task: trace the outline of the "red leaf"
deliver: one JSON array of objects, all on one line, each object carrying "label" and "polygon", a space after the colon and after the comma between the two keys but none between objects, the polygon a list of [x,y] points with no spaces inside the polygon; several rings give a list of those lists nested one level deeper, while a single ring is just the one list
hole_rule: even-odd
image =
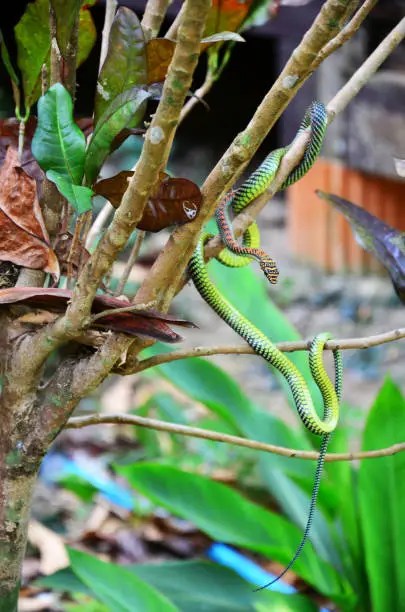
[{"label": "red leaf", "polygon": [[[150,338],[169,343],[174,343],[179,341],[183,338],[173,331],[168,324],[191,328],[196,327],[195,323],[169,315],[150,310],[136,310],[138,311],[110,314],[95,321],[94,327],[98,327],[108,330],[125,333],[129,335]],[[13,287],[8,289],[0,290],[0,305],[19,303],[23,303],[35,308],[63,313],[72,297],[72,290],[62,289],[27,287]],[[128,301],[105,295],[95,295],[92,307],[92,313],[96,314],[114,308],[121,308],[129,305]]]},{"label": "red leaf", "polygon": [[[137,228],[148,231],[156,232],[173,225],[182,225],[192,221],[197,217],[202,201],[202,193],[196,184],[184,178],[170,178],[166,173],[161,173],[160,180],[150,197],[141,220],[137,223]],[[116,208],[120,203],[123,195],[128,186],[128,182],[134,171],[123,171],[112,177],[98,182],[93,188],[96,194],[106,197]]]},{"label": "red leaf", "polygon": [[0,259],[33,269],[41,269],[52,274],[55,278],[59,278],[59,263],[49,243],[49,239],[37,197],[35,180],[27,175],[25,171],[20,167],[17,157],[17,151],[9,146],[6,156],[5,162],[0,171]]}]

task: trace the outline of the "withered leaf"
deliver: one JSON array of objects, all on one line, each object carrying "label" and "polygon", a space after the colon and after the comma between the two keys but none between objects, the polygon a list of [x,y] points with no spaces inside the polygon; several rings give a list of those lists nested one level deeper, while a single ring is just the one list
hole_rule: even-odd
[{"label": "withered leaf", "polygon": [[25,267],[42,270],[51,273],[54,278],[59,278],[59,265],[55,254],[50,245],[48,236],[37,197],[35,180],[29,177],[19,164],[16,150],[9,146],[4,164],[0,170],[0,259],[12,262]]},{"label": "withered leaf", "polygon": [[[40,181],[44,180],[44,174],[32,154],[31,149],[31,142],[36,128],[37,122],[36,117],[30,116],[25,126],[24,139],[24,145],[21,164],[27,174],[32,177]],[[9,146],[18,149],[20,122],[17,118],[13,117],[12,118],[0,119],[0,165],[4,162],[7,150]]]},{"label": "withered leaf", "polygon": [[[175,41],[165,38],[153,38],[147,42],[146,47],[147,69],[147,85],[161,82],[165,80],[168,68],[172,59],[176,45]],[[200,48],[201,53],[205,51],[210,47],[219,42],[223,42],[231,40],[238,42],[244,42],[243,38],[231,31],[223,31],[218,29],[210,34],[216,34],[202,40]],[[246,13],[245,7],[243,7],[242,13],[243,17]],[[237,8],[239,12],[240,7],[240,3],[238,1]]]},{"label": "withered leaf", "polygon": [[[161,172],[160,179],[151,195],[145,208],[143,216],[137,225],[138,229],[154,232],[158,232],[167,227],[175,225],[182,225],[192,221],[197,217],[202,201],[202,193],[196,184],[186,178],[172,178]],[[118,207],[132,175],[134,171],[123,171],[112,177],[98,182],[93,188],[96,194],[101,195],[109,200],[113,206]]]},{"label": "withered leaf", "polygon": [[63,275],[77,277],[80,266],[85,264],[90,257],[90,253],[78,242],[77,247],[72,254],[71,250],[73,238],[73,234],[69,232],[65,232],[58,235],[54,247],[55,253],[58,259],[62,276]]},{"label": "withered leaf", "polygon": [[148,41],[146,47],[147,66],[148,84],[164,81],[170,63],[173,56],[176,44],[174,41],[164,38],[155,38]]},{"label": "withered leaf", "polygon": [[[182,338],[170,328],[168,324],[192,328],[197,326],[193,323],[169,314],[164,314],[151,310],[139,310],[130,312],[120,312],[102,317],[95,322],[94,327],[135,336],[150,338],[169,343],[179,342]],[[20,287],[13,287],[8,289],[0,290],[0,305],[15,304],[24,304],[33,309],[40,309],[63,313],[72,297],[72,290],[52,288]],[[109,309],[128,307],[128,301],[105,295],[96,295],[92,305],[92,313],[97,314]]]}]

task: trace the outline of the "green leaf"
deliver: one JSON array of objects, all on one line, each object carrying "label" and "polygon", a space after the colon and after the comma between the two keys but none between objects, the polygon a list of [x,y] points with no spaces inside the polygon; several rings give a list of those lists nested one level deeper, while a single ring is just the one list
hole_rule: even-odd
[{"label": "green leaf", "polygon": [[[69,604],[65,605],[64,609],[68,612],[110,612],[110,609],[105,606],[98,601],[94,600],[88,601],[87,597],[85,598],[80,596],[75,599],[79,600],[73,604]],[[82,604],[80,599],[86,599]]]},{"label": "green leaf", "polygon": [[68,179],[52,170],[49,170],[45,173],[48,179],[55,183],[60,193],[70,202],[77,212],[80,215],[92,209],[92,197],[95,193],[90,188],[83,186],[74,184]]},{"label": "green leaf", "polygon": [[83,478],[74,474],[69,474],[58,479],[58,485],[68,490],[73,492],[81,499],[86,503],[91,502],[93,498],[95,493],[99,490]]},{"label": "green leaf", "polygon": [[[208,360],[200,358],[195,358],[176,361],[159,366],[155,370],[161,374],[177,387],[194,399],[202,403],[225,420],[233,427],[236,434],[240,434],[266,442],[291,448],[312,449],[302,427],[294,430],[284,422],[267,412],[256,407],[244,393],[237,383],[223,370]],[[285,469],[288,473],[311,477],[313,472],[310,463],[295,459],[261,453],[260,455],[269,465],[269,470],[279,467]],[[205,384],[208,379],[210,384]]]},{"label": "green leaf", "polygon": [[29,109],[37,99],[40,92],[40,81],[42,66],[49,63],[50,47],[51,42],[49,28],[49,0],[36,0],[33,2],[29,2],[22,17],[15,27],[15,31],[17,47],[17,62],[22,74],[25,106]]},{"label": "green leaf", "polygon": [[[174,467],[153,463],[144,463],[131,466],[117,467],[117,471],[126,477],[136,490],[176,514],[191,521],[215,540],[243,547],[261,553],[284,563],[290,561],[302,536],[302,532],[279,515],[268,511],[244,498],[234,490],[200,475],[182,471]],[[306,546],[293,568],[296,573],[316,587],[319,591],[337,601],[346,600],[348,595],[341,585],[348,589],[348,584],[327,564],[317,558],[310,546]]]},{"label": "green leaf", "polygon": [[[215,261],[210,264],[209,270],[211,278],[222,294],[273,342],[292,341],[302,339],[299,333],[275,304],[271,300],[268,294],[268,282],[258,278],[250,267],[242,268],[235,270],[227,268]],[[310,373],[307,353],[303,351],[288,354],[289,359],[294,363],[304,377],[309,388],[318,413],[322,414],[323,404],[319,390]],[[275,368],[270,369],[276,375],[288,393],[291,407],[295,407],[289,387],[284,377]]]},{"label": "green leaf", "polygon": [[[365,558],[371,595],[371,609],[375,612],[384,612],[388,610],[405,610],[405,604],[405,477],[405,453],[399,453],[392,456],[375,459],[362,459],[359,474],[359,493],[361,517],[360,521],[364,543]],[[369,414],[364,432],[362,448],[364,451],[386,447],[403,442],[405,438],[405,402],[400,389],[388,378],[381,389]]]},{"label": "green leaf", "polygon": [[1,58],[6,69],[11,79],[17,87],[19,85],[19,80],[17,75],[11,62],[10,58],[3,36],[1,29],[0,32],[0,50]]},{"label": "green leaf", "polygon": [[115,612],[132,612],[136,610],[144,610],[150,612],[178,612],[178,608],[171,604],[167,598],[125,569],[114,564],[102,562],[95,557],[69,548],[69,556],[72,568],[76,575],[93,590],[97,598]]},{"label": "green leaf", "polygon": [[82,0],[50,0],[50,3],[54,11],[56,20],[56,37],[59,49],[62,55],[66,58],[70,38],[81,8]]},{"label": "green leaf", "polygon": [[85,137],[73,119],[73,107],[71,97],[67,90],[59,83],[55,83],[38,102],[38,124],[32,142],[32,153],[44,171],[52,170],[70,182],[77,185],[81,183],[83,176],[85,152]]},{"label": "green leaf", "polygon": [[120,131],[135,121],[139,122],[143,116],[145,109],[145,102],[151,95],[140,88],[134,87],[119,95],[110,105],[106,110],[100,119],[89,143],[86,154],[85,165],[85,172],[88,184],[92,184],[96,178],[103,163],[110,152],[112,144],[114,139]]},{"label": "green leaf", "polygon": [[95,2],[87,2],[83,0],[83,6],[80,11],[79,16],[78,50],[76,65],[79,66],[86,60],[94,46],[97,38],[97,31],[91,13],[87,7]]},{"label": "green leaf", "polygon": [[[232,571],[219,565],[203,561],[191,561],[187,562],[175,562],[160,564],[140,565],[132,566],[130,571],[149,584],[160,590],[183,612],[254,612],[257,608],[257,603],[265,605],[267,610],[280,610],[302,612],[315,612],[316,606],[306,598],[298,596],[284,595],[270,591],[254,592],[251,585],[245,581]],[[274,607],[278,604],[280,608]]]},{"label": "green leaf", "polygon": [[[43,64],[47,66],[49,75],[50,63],[51,40],[49,26],[49,0],[36,0],[33,2],[29,2],[23,16],[15,27],[15,31],[17,46],[17,62],[22,74],[25,105],[28,109],[34,104],[41,94],[41,73]],[[85,6],[80,10],[79,19],[79,32],[77,65],[79,65],[86,59],[92,48],[96,39],[96,29],[90,12]],[[79,0],[69,0],[65,3],[67,8],[77,4]],[[55,0],[61,5],[60,0]],[[65,31],[63,38],[67,35]]]},{"label": "green leaf", "polygon": [[[316,612],[317,606],[310,600],[303,596],[297,595],[286,595],[276,592],[269,591],[253,592],[252,586],[232,571],[220,565],[205,561],[181,561],[156,564],[139,564],[125,566],[125,569],[163,593],[182,612],[251,612],[258,611],[260,605],[266,606],[263,610],[270,610],[288,612]],[[66,568],[51,575],[35,581],[35,585],[58,591],[74,593],[83,593],[87,595],[95,596],[73,572],[71,568]]]},{"label": "green leaf", "polygon": [[144,34],[140,23],[135,13],[127,7],[120,7],[117,11],[110,31],[108,52],[100,72],[98,79],[95,101],[94,123],[96,127],[99,120],[110,104],[118,95],[136,86],[144,85],[148,82],[147,75],[147,64]]}]

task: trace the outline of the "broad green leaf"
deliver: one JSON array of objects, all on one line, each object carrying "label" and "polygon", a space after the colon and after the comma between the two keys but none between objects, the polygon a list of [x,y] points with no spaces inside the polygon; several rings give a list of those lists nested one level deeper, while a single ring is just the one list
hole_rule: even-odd
[{"label": "broad green leaf", "polygon": [[6,69],[11,79],[17,87],[19,85],[19,80],[17,75],[11,62],[10,58],[3,36],[1,29],[0,32],[0,50],[1,58]]},{"label": "broad green leaf", "polygon": [[[77,602],[72,604],[65,604],[64,610],[67,612],[111,612],[110,609],[98,601],[94,600],[88,601],[87,597],[80,596],[76,597]],[[83,603],[79,600],[86,599]]]},{"label": "broad green leaf", "polygon": [[[375,612],[385,612],[389,610],[405,610],[405,477],[405,453],[399,453],[392,456],[375,459],[362,459],[359,476],[360,523],[364,542],[365,559],[371,595],[371,609]],[[364,432],[362,450],[368,450],[386,447],[405,441],[405,402],[400,389],[388,378],[381,389],[369,414]]]},{"label": "broad green leaf", "polygon": [[92,196],[94,193],[90,188],[83,186],[74,184],[68,179],[62,175],[52,170],[49,170],[45,173],[48,179],[55,183],[60,193],[70,202],[77,212],[80,215],[92,209]]},{"label": "broad green leaf", "polygon": [[50,51],[49,12],[49,0],[36,0],[33,2],[29,2],[22,17],[15,27],[15,31],[17,47],[17,61],[22,74],[25,106],[29,108],[37,100],[40,93],[40,82],[42,66],[48,63]]},{"label": "broad green leaf", "polygon": [[147,65],[144,34],[140,23],[135,13],[127,7],[120,7],[117,11],[110,31],[108,52],[99,75],[95,100],[95,109],[94,118],[95,126],[112,101],[120,94],[133,87],[143,85],[148,82],[147,73]]},{"label": "broad green leaf", "polygon": [[[268,591],[254,592],[251,585],[229,569],[217,564],[205,561],[181,561],[156,564],[139,564],[125,566],[125,569],[161,592],[182,612],[256,612],[264,606],[263,610],[274,610],[274,612],[316,612],[317,606],[310,600],[303,596],[297,595],[285,595],[280,593]],[[94,596],[92,592],[72,571],[70,567],[35,581],[35,585],[51,589],[55,591],[63,591],[71,593],[81,593]]]},{"label": "broad green leaf", "polygon": [[62,569],[48,576],[44,576],[36,580],[34,584],[43,587],[53,589],[51,590],[72,593],[80,593],[94,597],[96,596],[92,589],[85,584],[78,575],[75,574],[70,566]]},{"label": "broad green leaf", "polygon": [[[170,362],[154,369],[192,398],[203,403],[207,407],[229,423],[234,429],[235,433],[240,434],[266,442],[290,448],[311,449],[302,426],[293,429],[280,419],[255,406],[238,385],[227,373],[207,359],[196,358]],[[313,472],[309,463],[297,459],[265,454],[258,452],[256,456],[266,458],[270,470],[280,466],[289,473],[310,477]],[[205,384],[208,379],[210,384]]]},{"label": "broad green leaf", "polygon": [[[237,308],[274,343],[282,341],[292,341],[301,339],[301,336],[280,310],[272,301],[267,291],[268,283],[264,280],[259,279],[250,267],[242,268],[235,270],[226,267],[215,261],[210,264],[209,269],[211,279],[225,297]],[[288,358],[294,363],[306,380],[318,412],[322,415],[322,402],[319,390],[314,382],[309,369],[307,351],[288,354]],[[284,378],[277,370],[271,369],[282,383],[284,388],[288,391],[291,406],[295,407],[289,387]]]},{"label": "broad green leaf", "polygon": [[82,2],[82,0],[50,0],[50,3],[54,11],[56,22],[56,37],[59,49],[63,56],[66,57],[68,46],[72,32],[78,16]]},{"label": "broad green leaf", "polygon": [[230,570],[217,564],[204,561],[191,561],[187,562],[173,562],[156,565],[157,564],[131,566],[130,571],[149,584],[160,590],[183,612],[252,612],[257,610],[257,604],[265,605],[268,610],[291,612],[315,612],[316,606],[306,598],[299,596],[282,594],[268,591],[254,592],[251,585]]},{"label": "broad green leaf", "polygon": [[[302,536],[302,532],[283,518],[249,501],[234,490],[195,473],[185,472],[173,467],[151,463],[144,463],[131,466],[117,467],[117,471],[126,477],[136,490],[176,514],[191,521],[215,540],[246,548],[286,563],[291,559]],[[304,549],[294,568],[295,572],[323,593],[336,601],[345,601],[353,595],[343,589],[349,588],[331,566],[317,558],[309,544]]]},{"label": "broad green leaf", "polygon": [[[41,94],[41,71],[44,64],[49,68],[51,44],[49,25],[49,0],[36,0],[33,2],[29,2],[21,19],[15,27],[15,31],[17,46],[17,62],[22,74],[25,105],[28,109],[35,103]],[[91,15],[86,6],[91,3],[87,3],[80,11],[79,20],[79,32],[77,65],[81,64],[87,57],[93,47],[96,37],[95,26]],[[65,4],[73,8],[73,4],[77,5],[78,0],[69,0]],[[55,0],[60,4],[60,0]]]},{"label": "broad green leaf", "polygon": [[[260,471],[263,482],[276,500],[278,505],[282,510],[284,515],[288,518],[304,532],[307,521],[314,479],[315,469],[315,463],[311,464],[313,473],[310,482],[309,492],[304,490],[283,471],[279,469],[272,469],[270,464],[267,460],[260,463]],[[338,552],[334,544],[327,520],[321,510],[318,497],[317,504],[317,508],[312,525],[309,538],[313,545],[318,555],[337,569],[341,569],[341,564]]]},{"label": "broad green leaf", "polygon": [[73,119],[73,108],[71,96],[60,83],[55,83],[38,102],[38,124],[32,142],[32,152],[41,167],[45,171],[51,170],[60,175],[72,183],[79,185],[83,177],[85,152],[85,137]]},{"label": "broad green leaf", "polygon": [[135,121],[139,122],[143,116],[145,109],[144,103],[151,95],[138,87],[134,87],[115,97],[117,98],[110,104],[99,120],[97,125],[93,133],[86,152],[85,167],[85,172],[88,184],[92,184],[96,178],[106,157],[109,155],[114,139],[120,131]]},{"label": "broad green leaf", "polygon": [[97,38],[97,31],[91,13],[88,9],[89,6],[95,3],[83,0],[83,5],[79,14],[79,26],[77,64],[78,67],[86,60],[94,46]]},{"label": "broad green leaf", "polygon": [[115,612],[134,612],[134,610],[144,610],[150,612],[178,612],[178,608],[173,605],[166,597],[157,591],[122,567],[101,561],[95,557],[69,548],[69,556],[73,572],[95,593],[97,598]]}]

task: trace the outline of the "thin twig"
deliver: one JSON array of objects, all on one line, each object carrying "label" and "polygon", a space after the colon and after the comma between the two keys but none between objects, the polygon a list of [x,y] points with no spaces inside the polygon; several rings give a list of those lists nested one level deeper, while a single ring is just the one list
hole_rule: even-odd
[{"label": "thin twig", "polygon": [[386,37],[349,80],[329,103],[327,109],[330,123],[338,113],[339,114],[366,84],[377,70],[401,42],[405,36],[405,17],[398,24]]},{"label": "thin twig", "polygon": [[157,37],[161,26],[166,14],[166,13],[170,0],[148,0],[141,23],[143,29],[149,36],[151,38]]},{"label": "thin twig", "polygon": [[[283,447],[227,434],[163,421],[135,415],[118,414],[102,415],[95,414],[90,416],[72,417],[67,423],[66,428],[76,429],[93,425],[106,424],[125,424],[178,434],[220,442],[267,452],[283,456],[308,460],[317,461],[320,454],[314,451],[305,451]],[[398,443],[386,448],[376,450],[347,453],[330,453],[325,456],[326,462],[350,461],[368,458],[376,458],[394,455],[405,450],[405,443]]]},{"label": "thin twig", "polygon": [[118,296],[122,294],[129,277],[130,273],[137,258],[145,236],[145,231],[141,230],[137,230],[136,236],[131,252],[127,261],[123,272],[116,289],[114,293],[115,296]]},{"label": "thin twig", "polygon": [[[248,345],[220,345],[209,347],[195,347],[191,349],[181,349],[168,353],[156,355],[146,359],[140,360],[136,368],[131,373],[142,371],[155,366],[186,358],[208,356],[223,354],[256,354],[254,350]],[[365,349],[405,338],[405,328],[400,328],[391,331],[365,337],[355,338],[329,340],[325,343],[324,350],[332,350]],[[311,340],[304,340],[300,341],[281,342],[274,345],[282,352],[290,352],[301,351],[310,349]]]},{"label": "thin twig", "polygon": [[90,317],[90,325],[93,325],[96,321],[100,319],[111,315],[115,315],[119,313],[130,312],[134,312],[142,310],[149,310],[155,305],[156,301],[152,301],[145,304],[134,304],[129,302],[127,306],[105,310]]},{"label": "thin twig", "polygon": [[[362,87],[366,84],[381,65],[405,37],[405,17],[388,35],[356,72],[346,84],[327,105],[328,120],[329,124],[333,121],[336,115],[341,113]],[[307,136],[303,133],[300,137],[295,140],[288,152],[284,157],[276,174],[268,190],[257,198],[236,217],[233,224],[234,237],[239,237],[249,226],[253,222],[269,200],[276,194],[291,171],[301,159],[305,149]],[[338,46],[336,42],[340,34],[328,44],[333,44],[339,47],[350,37],[359,26],[371,8],[371,2],[366,2],[348,25],[356,20],[353,26],[340,41]],[[223,245],[220,236],[217,236],[206,245],[205,255],[207,259],[216,256],[220,251]],[[316,65],[321,63],[315,60]]]},{"label": "thin twig", "polygon": [[86,249],[90,250],[94,241],[103,229],[110,215],[114,212],[114,208],[109,201],[107,201],[97,216],[91,227],[86,240]]},{"label": "thin twig", "polygon": [[165,35],[165,38],[172,40],[176,40],[177,38],[177,34],[179,26],[183,17],[183,15],[185,8],[185,3],[184,1],[179,11],[171,25],[167,31]]},{"label": "thin twig", "polygon": [[108,52],[109,38],[111,27],[114,19],[117,6],[117,0],[106,0],[105,13],[104,24],[102,34],[102,40],[100,56],[99,63],[99,73],[101,69],[106,57]]},{"label": "thin twig", "polygon": [[197,103],[201,102],[201,101],[210,90],[216,80],[212,74],[208,69],[204,82],[194,93],[194,96],[190,98],[187,102],[183,107],[181,112],[179,122],[181,123],[194,107]]},{"label": "thin twig", "polygon": [[201,228],[212,216],[219,200],[238,178],[263,140],[294,96],[312,72],[311,66],[318,53],[340,32],[342,19],[346,16],[348,3],[337,0],[326,0],[315,20],[289,59],[275,82],[260,104],[245,130],[239,133],[207,178],[202,188],[204,203],[196,220],[174,231],[170,240],[153,265],[151,273],[144,281],[139,291],[139,300],[146,301],[160,294],[162,301],[162,307],[166,309],[181,286],[181,280],[186,266],[197,243]]},{"label": "thin twig", "polygon": [[327,58],[351,38],[360,27],[369,13],[376,4],[378,0],[365,0],[364,4],[361,6],[352,18],[334,39],[331,40],[319,53],[312,65],[312,69],[314,70]]}]

